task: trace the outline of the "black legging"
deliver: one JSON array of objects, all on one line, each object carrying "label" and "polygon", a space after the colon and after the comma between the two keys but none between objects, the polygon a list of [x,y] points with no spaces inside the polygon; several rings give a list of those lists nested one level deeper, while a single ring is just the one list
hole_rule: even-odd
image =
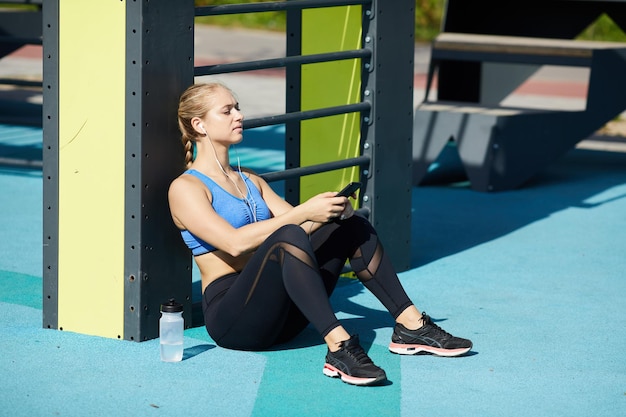
[{"label": "black legging", "polygon": [[359,279],[383,304],[394,318],[412,304],[401,285],[389,259],[384,252],[374,229],[368,221],[362,217],[355,215],[345,220],[326,224],[309,237],[301,227],[294,225],[287,225],[274,232],[258,249],[240,273],[230,274],[217,279],[206,288],[203,295],[203,312],[207,331],[218,345],[226,348],[246,350],[262,350],[291,339],[301,332],[310,322],[323,337],[340,324],[329,302],[329,298],[335,287],[346,259],[350,259],[351,266]]}]

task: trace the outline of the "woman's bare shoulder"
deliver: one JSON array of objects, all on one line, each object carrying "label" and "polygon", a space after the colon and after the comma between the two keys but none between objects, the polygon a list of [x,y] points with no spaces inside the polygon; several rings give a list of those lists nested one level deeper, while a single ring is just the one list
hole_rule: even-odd
[{"label": "woman's bare shoulder", "polygon": [[201,192],[206,195],[210,195],[210,192],[206,186],[202,182],[198,177],[184,173],[174,179],[170,184],[168,193],[170,198],[175,197],[181,195],[187,195],[194,194],[198,192]]}]

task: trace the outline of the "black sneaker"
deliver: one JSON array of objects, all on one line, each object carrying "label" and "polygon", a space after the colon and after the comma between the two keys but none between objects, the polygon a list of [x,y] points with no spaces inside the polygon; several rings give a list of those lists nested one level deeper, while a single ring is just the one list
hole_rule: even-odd
[{"label": "black sneaker", "polygon": [[397,323],[394,330],[389,348],[391,352],[404,355],[414,355],[422,352],[436,355],[449,357],[462,355],[468,352],[472,347],[472,341],[456,337],[448,333],[432,322],[430,317],[423,313],[422,317],[424,324],[422,327],[416,330],[410,330],[401,324]]},{"label": "black sneaker", "polygon": [[360,345],[358,335],[352,335],[349,339],[341,343],[338,351],[334,352],[328,351],[325,364],[323,370],[324,375],[331,377],[340,377],[343,382],[355,385],[373,385],[382,382],[386,380],[386,374],[384,370],[375,365]]}]

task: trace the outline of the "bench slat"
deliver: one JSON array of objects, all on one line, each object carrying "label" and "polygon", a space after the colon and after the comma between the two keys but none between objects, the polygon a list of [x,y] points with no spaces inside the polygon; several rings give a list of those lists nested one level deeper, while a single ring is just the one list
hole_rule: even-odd
[{"label": "bench slat", "polygon": [[440,33],[433,42],[433,50],[437,50],[509,54],[560,56],[580,58],[590,58],[595,49],[614,49],[626,48],[626,43],[613,42],[586,41],[525,37],[469,34],[457,33]]}]

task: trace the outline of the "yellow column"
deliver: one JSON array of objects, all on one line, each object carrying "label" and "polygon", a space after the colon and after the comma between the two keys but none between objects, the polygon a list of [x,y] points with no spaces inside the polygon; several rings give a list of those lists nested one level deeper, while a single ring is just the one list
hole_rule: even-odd
[{"label": "yellow column", "polygon": [[125,64],[125,18],[126,2],[106,0],[60,0],[59,7],[59,218],[58,265],[58,329],[115,338],[123,338],[124,320],[124,224]]}]

